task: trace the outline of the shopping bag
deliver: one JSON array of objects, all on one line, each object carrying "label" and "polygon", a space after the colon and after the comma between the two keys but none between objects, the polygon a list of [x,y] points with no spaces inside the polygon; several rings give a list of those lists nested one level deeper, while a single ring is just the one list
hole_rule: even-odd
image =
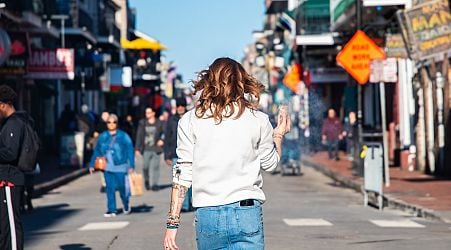
[{"label": "shopping bag", "polygon": [[131,196],[139,196],[144,194],[144,185],[143,178],[142,174],[134,173],[132,173],[128,175],[129,184],[130,188],[130,192]]}]

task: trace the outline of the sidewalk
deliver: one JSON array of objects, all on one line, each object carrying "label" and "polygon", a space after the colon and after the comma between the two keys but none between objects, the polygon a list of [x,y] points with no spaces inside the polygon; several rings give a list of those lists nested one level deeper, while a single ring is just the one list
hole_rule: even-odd
[{"label": "sidewalk", "polygon": [[36,175],[34,180],[35,188],[33,197],[37,197],[57,187],[65,184],[83,175],[88,173],[88,169],[86,168],[81,169],[76,167],[61,167],[57,156],[45,156],[40,159],[40,173]]},{"label": "sidewalk", "polygon": [[[446,222],[451,223],[451,179],[442,179],[417,172],[409,172],[398,167],[390,167],[390,186],[383,189],[384,203],[391,207],[410,212],[419,217],[423,217],[433,219],[438,219]],[[352,175],[351,168],[351,162],[342,154],[339,161],[329,160],[326,152],[320,152],[315,154],[302,156],[302,163],[314,168],[347,187],[354,189],[361,193],[363,189],[363,178]]]}]

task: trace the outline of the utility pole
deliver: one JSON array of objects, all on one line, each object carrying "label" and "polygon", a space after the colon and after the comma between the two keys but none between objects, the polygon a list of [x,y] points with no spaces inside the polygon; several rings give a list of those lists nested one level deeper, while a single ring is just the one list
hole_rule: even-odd
[{"label": "utility pole", "polygon": [[[362,147],[363,143],[363,134],[362,123],[363,117],[362,106],[362,88],[361,84],[357,83],[357,130],[358,142],[356,146],[355,151],[359,152]],[[356,31],[360,30],[362,25],[362,19],[361,14],[362,4],[361,0],[356,0]],[[356,154],[358,155],[357,159],[353,159],[356,161],[356,168],[357,172],[359,175],[363,175],[363,161],[360,157],[360,154]]]},{"label": "utility pole", "polygon": [[[52,15],[51,14],[50,19],[56,20],[60,20],[61,24],[60,25],[61,47],[64,48],[65,48],[65,20],[69,18],[69,16],[67,15]],[[59,79],[57,80],[56,89],[57,94],[56,101],[56,117],[57,119],[60,112],[61,109],[62,111],[61,98],[60,99],[61,95],[62,84],[61,79]]]}]

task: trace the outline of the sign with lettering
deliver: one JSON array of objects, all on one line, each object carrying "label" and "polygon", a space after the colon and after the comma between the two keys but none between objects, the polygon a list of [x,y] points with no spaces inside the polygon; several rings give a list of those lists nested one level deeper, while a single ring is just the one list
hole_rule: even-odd
[{"label": "sign with lettering", "polygon": [[400,58],[408,58],[406,47],[401,34],[387,34],[386,38],[385,49],[386,55],[387,57]]},{"label": "sign with lettering", "polygon": [[437,54],[451,51],[451,15],[448,0],[437,0],[424,3],[417,6],[404,12],[409,38],[412,42],[412,46],[411,55],[413,59],[422,60],[436,56]]},{"label": "sign with lettering", "polygon": [[380,59],[385,59],[386,56],[384,51],[374,43],[374,41],[366,35],[363,31],[359,30],[354,35],[337,56],[336,60],[356,81],[360,84],[367,84],[370,74],[370,64],[371,60]]},{"label": "sign with lettering", "polygon": [[36,49],[31,52],[31,55],[28,61],[28,66],[27,68],[28,72],[27,77],[34,79],[65,79],[74,80],[74,49],[57,48],[59,49]]},{"label": "sign with lettering", "polygon": [[371,72],[369,81],[373,83],[386,82],[397,82],[397,59],[395,58],[388,58],[384,60],[372,60],[370,66]]},{"label": "sign with lettering", "polygon": [[26,63],[29,52],[28,34],[23,32],[9,32],[10,42],[9,51],[9,55],[5,62],[0,68],[0,74],[5,75],[18,76],[26,74]]}]

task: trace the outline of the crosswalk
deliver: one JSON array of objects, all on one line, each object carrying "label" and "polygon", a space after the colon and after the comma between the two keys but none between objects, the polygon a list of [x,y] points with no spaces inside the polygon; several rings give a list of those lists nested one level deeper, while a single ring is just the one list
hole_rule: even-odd
[{"label": "crosswalk", "polygon": [[[406,219],[395,219],[391,220],[368,220],[367,222],[382,228],[425,228],[426,226],[412,220]],[[321,218],[286,218],[282,220],[286,225],[295,227],[298,226],[302,227],[313,226],[335,226],[332,222],[325,220]]]},{"label": "crosswalk", "polygon": [[[334,226],[335,225],[331,222],[321,218],[284,218],[283,221],[286,225],[293,227],[319,227],[323,226],[328,227]],[[368,222],[379,227],[384,228],[425,228],[426,226],[412,220],[406,219],[394,219],[392,220],[368,220]],[[116,221],[112,222],[100,222],[88,223],[77,229],[80,231],[101,230],[114,230],[121,229],[127,227],[130,223],[127,221]]]},{"label": "crosswalk", "polygon": [[130,222],[126,221],[114,221],[112,222],[102,222],[88,223],[77,229],[80,231],[100,230],[115,230],[124,228],[128,226]]}]

